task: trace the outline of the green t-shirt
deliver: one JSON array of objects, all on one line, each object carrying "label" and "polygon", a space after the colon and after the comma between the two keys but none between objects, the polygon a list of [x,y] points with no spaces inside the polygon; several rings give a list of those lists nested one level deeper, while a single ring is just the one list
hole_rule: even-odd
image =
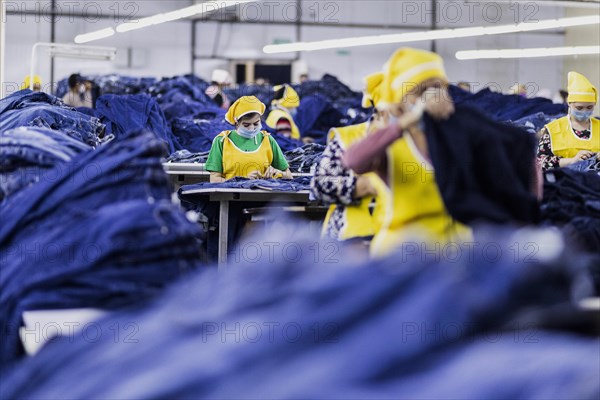
[{"label": "green t-shirt", "polygon": [[[223,136],[217,136],[213,141],[209,155],[205,165],[205,170],[212,172],[216,172],[223,173],[223,168],[222,156],[223,154]],[[260,146],[263,140],[264,136],[262,132],[257,133],[256,139],[249,139],[241,137],[234,129],[230,134],[229,137],[240,150],[249,152],[252,151],[256,151]],[[269,134],[269,139],[273,153],[273,157],[272,166],[276,169],[283,171],[287,170],[289,167],[288,163],[281,149],[273,137]]]}]

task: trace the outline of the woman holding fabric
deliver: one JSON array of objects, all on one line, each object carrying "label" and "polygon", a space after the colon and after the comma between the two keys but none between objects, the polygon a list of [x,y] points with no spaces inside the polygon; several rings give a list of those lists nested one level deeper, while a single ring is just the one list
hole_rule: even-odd
[{"label": "woman holding fabric", "polygon": [[[339,128],[332,128],[329,134],[329,141],[311,183],[311,189],[316,199],[331,205],[325,219],[322,232],[322,236],[342,241],[359,241],[361,247],[365,240],[370,240],[383,224],[383,218],[388,190],[382,180],[374,173],[358,175],[343,165],[342,158],[344,151],[354,143],[366,137],[370,127],[375,127],[384,116],[376,111],[371,121],[360,124]],[[369,108],[376,106],[380,99],[379,91],[383,78],[383,73],[376,73],[365,78],[365,88],[363,98],[363,108]],[[372,214],[369,206],[375,199],[375,207]]]},{"label": "woman holding fabric", "polygon": [[538,162],[544,170],[568,166],[577,162],[589,159],[600,152],[600,121],[592,117],[593,111],[598,99],[598,91],[586,77],[576,72],[568,72],[568,98],[569,112],[567,116],[556,120],[545,126],[541,132],[541,137],[538,150]]},{"label": "woman holding fabric", "polygon": [[390,189],[391,205],[387,207],[384,225],[371,244],[371,255],[383,256],[400,249],[407,241],[417,246],[422,254],[446,252],[448,246],[472,241],[472,231],[467,225],[483,221],[497,223],[530,223],[538,220],[539,206],[532,190],[534,163],[534,139],[523,131],[493,121],[475,109],[462,106],[455,106],[447,90],[448,82],[441,57],[434,53],[405,47],[395,52],[385,66],[379,108],[388,111],[390,115],[387,125],[351,147],[343,156],[343,163],[357,173],[375,171],[383,177]]},{"label": "woman holding fabric", "polygon": [[298,93],[290,86],[286,84],[274,87],[275,94],[274,99],[272,102],[272,110],[269,114],[266,120],[267,125],[273,129],[279,134],[298,140],[300,140],[300,131],[295,123],[294,118],[297,109],[300,105],[300,99]]},{"label": "woman holding fabric", "polygon": [[287,161],[275,139],[267,132],[262,130],[261,118],[265,111],[266,107],[259,99],[253,96],[243,96],[231,105],[225,117],[226,121],[235,126],[234,130],[221,132],[214,140],[205,166],[207,170],[211,172],[210,181],[214,183],[223,182],[234,177],[244,177],[254,179],[267,178],[292,178]]}]

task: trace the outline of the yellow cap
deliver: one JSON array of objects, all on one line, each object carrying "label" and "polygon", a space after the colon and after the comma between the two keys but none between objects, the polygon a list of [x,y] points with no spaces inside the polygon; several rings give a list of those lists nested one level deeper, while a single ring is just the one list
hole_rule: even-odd
[{"label": "yellow cap", "polygon": [[396,51],[384,66],[384,77],[381,90],[381,97],[380,104],[385,105],[401,102],[405,95],[415,88],[418,85],[430,79],[437,78],[447,81],[447,77],[445,72],[442,58],[437,54],[427,51],[409,48],[403,48]]},{"label": "yellow cap", "polygon": [[[31,84],[31,79],[30,75],[27,75],[24,80],[24,82],[21,87],[21,90],[30,88]],[[42,82],[40,76],[38,75],[34,75],[33,82],[35,86],[36,84],[41,86]]]},{"label": "yellow cap", "polygon": [[298,94],[291,86],[286,84],[282,85],[276,86],[272,89],[276,92],[284,88],[283,98],[279,99],[273,100],[272,104],[279,105],[289,109],[296,108],[300,106],[300,98]]},{"label": "yellow cap", "polygon": [[266,106],[255,96],[243,96],[233,103],[228,110],[226,114],[225,118],[227,122],[233,125],[243,116],[252,113],[257,113],[262,116],[266,110]]},{"label": "yellow cap", "polygon": [[381,85],[385,75],[381,72],[377,72],[368,76],[364,79],[365,83],[365,88],[363,92],[362,105],[363,108],[369,108],[377,105],[381,98]]},{"label": "yellow cap", "polygon": [[577,102],[592,103],[596,103],[598,99],[598,91],[584,75],[571,71],[568,75],[568,95],[567,102],[570,103]]}]

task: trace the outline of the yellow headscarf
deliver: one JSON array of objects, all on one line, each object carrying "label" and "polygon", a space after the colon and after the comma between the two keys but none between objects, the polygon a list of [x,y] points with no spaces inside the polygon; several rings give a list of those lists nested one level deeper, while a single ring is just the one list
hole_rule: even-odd
[{"label": "yellow headscarf", "polygon": [[362,105],[363,108],[369,108],[374,106],[376,107],[381,99],[381,85],[384,79],[384,75],[381,71],[373,74],[369,75],[364,79],[365,83],[365,88],[363,92]]},{"label": "yellow headscarf", "polygon": [[437,78],[447,81],[447,77],[445,72],[442,58],[437,54],[427,51],[410,48],[403,48],[396,51],[391,57],[384,67],[384,78],[382,84],[380,106],[385,106],[391,104],[401,102],[405,95],[415,88],[418,85],[430,79]]},{"label": "yellow headscarf", "polygon": [[299,107],[300,103],[300,98],[297,92],[289,85],[285,84],[286,85],[280,85],[273,88],[275,92],[276,92],[284,88],[283,98],[279,99],[273,100],[272,104],[281,106],[286,108],[291,109]]},{"label": "yellow headscarf", "polygon": [[[29,89],[31,85],[31,76],[29,75],[27,75],[24,80],[24,82],[21,87],[20,89],[22,90],[25,89]],[[35,85],[37,85],[41,86],[42,82],[41,77],[38,75],[34,75],[33,82],[35,87]]]},{"label": "yellow headscarf", "polygon": [[238,120],[245,115],[252,113],[257,113],[262,116],[266,110],[266,106],[255,96],[243,96],[233,103],[228,110],[225,117],[226,121],[232,125],[235,125]]},{"label": "yellow headscarf", "polygon": [[568,95],[567,102],[570,103],[574,102],[597,103],[598,97],[598,92],[595,86],[583,75],[573,71],[568,73]]}]

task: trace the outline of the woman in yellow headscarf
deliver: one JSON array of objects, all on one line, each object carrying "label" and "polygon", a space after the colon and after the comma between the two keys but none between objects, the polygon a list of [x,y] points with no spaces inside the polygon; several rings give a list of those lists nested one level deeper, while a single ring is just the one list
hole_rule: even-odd
[{"label": "woman in yellow headscarf", "polygon": [[568,115],[550,123],[543,128],[538,149],[538,162],[544,170],[568,166],[577,162],[589,159],[600,152],[600,121],[592,117],[593,111],[598,99],[598,91],[586,77],[576,72],[568,72],[568,99],[569,111]]},{"label": "woman in yellow headscarf", "polygon": [[274,87],[275,93],[274,99],[272,102],[272,110],[269,114],[266,120],[267,125],[273,129],[278,133],[291,138],[298,140],[301,138],[299,129],[295,123],[294,118],[295,113],[300,104],[300,99],[298,93],[290,86],[286,84]]},{"label": "woman in yellow headscarf", "polygon": [[244,177],[253,179],[266,178],[292,178],[287,161],[275,139],[267,132],[262,130],[261,118],[265,111],[266,107],[259,99],[253,96],[244,96],[233,103],[226,114],[225,120],[235,126],[234,130],[221,132],[214,140],[205,166],[206,170],[211,171],[210,182],[221,182],[236,177]]},{"label": "woman in yellow headscarf", "polygon": [[[435,180],[435,172],[429,160],[427,143],[423,129],[419,126],[424,110],[435,119],[446,119],[455,111],[447,89],[448,83],[441,58],[432,52],[406,48],[397,51],[385,66],[379,107],[387,109],[391,114],[389,127],[364,141],[354,145],[344,156],[344,164],[358,173],[376,171],[385,178],[390,189],[391,206],[386,207],[386,218],[382,228],[372,241],[371,252],[373,256],[385,256],[409,241],[427,247],[427,251],[437,250],[449,243],[459,243],[471,239],[470,229],[453,219],[447,211]],[[362,153],[369,145],[384,149],[385,157],[377,159]]]},{"label": "woman in yellow headscarf", "polygon": [[[332,128],[329,133],[328,143],[311,183],[311,189],[316,199],[331,205],[324,222],[322,236],[342,241],[360,241],[360,245],[371,238],[382,226],[387,188],[381,179],[373,173],[359,175],[342,165],[342,158],[344,151],[356,142],[365,138],[369,131],[374,131],[370,127],[376,126],[384,116],[376,111],[371,121],[360,124],[339,128]],[[364,108],[376,107],[380,99],[379,89],[383,80],[383,73],[378,72],[365,78],[365,87],[362,104]],[[369,207],[375,199],[375,207],[372,214]]]}]

